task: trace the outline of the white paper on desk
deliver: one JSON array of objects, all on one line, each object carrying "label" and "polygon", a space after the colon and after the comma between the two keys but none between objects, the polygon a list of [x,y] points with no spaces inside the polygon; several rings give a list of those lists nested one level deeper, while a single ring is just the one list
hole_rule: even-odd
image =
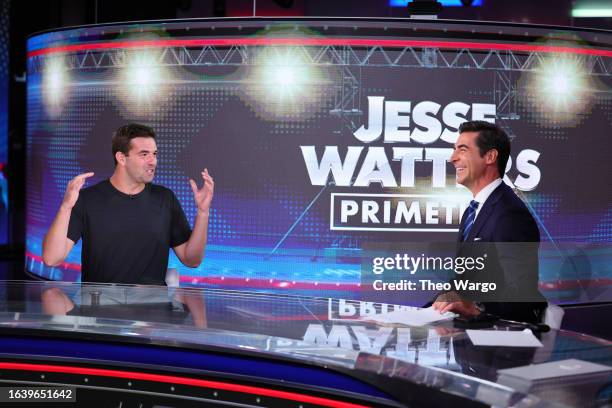
[{"label": "white paper on desk", "polygon": [[521,331],[484,330],[474,330],[468,329],[466,332],[472,342],[476,346],[494,346],[517,347],[543,347],[542,343],[537,339],[529,329],[525,329]]},{"label": "white paper on desk", "polygon": [[430,307],[419,309],[420,308],[402,309],[390,312],[367,317],[366,320],[387,324],[402,324],[412,326],[421,326],[440,321],[449,320],[455,317],[456,314],[449,312],[442,314]]}]

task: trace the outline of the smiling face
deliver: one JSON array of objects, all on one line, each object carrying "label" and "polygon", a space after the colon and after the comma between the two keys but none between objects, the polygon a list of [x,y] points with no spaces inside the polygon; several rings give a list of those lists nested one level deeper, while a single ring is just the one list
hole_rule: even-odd
[{"label": "smiling face", "polygon": [[468,188],[474,195],[491,181],[491,174],[498,172],[495,170],[497,155],[497,150],[490,150],[481,157],[477,142],[479,132],[463,132],[459,136],[455,144],[454,150],[450,160],[456,170],[456,179],[458,183]]},{"label": "smiling face", "polygon": [[121,162],[125,167],[127,176],[135,183],[150,183],[153,179],[157,163],[157,148],[155,139],[148,137],[137,137],[130,140],[130,149],[127,155],[120,154],[125,158]]}]

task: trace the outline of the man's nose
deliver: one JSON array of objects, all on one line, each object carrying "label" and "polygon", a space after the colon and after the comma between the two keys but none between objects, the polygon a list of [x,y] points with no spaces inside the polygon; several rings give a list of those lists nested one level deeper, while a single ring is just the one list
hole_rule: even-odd
[{"label": "man's nose", "polygon": [[455,150],[454,149],[450,157],[450,162],[453,163],[458,160],[457,155],[456,156],[457,151]]}]

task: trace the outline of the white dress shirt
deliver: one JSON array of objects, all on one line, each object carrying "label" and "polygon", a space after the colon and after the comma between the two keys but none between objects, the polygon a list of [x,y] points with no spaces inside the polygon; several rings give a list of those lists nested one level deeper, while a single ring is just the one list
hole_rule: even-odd
[{"label": "white dress shirt", "polygon": [[485,202],[495,189],[503,182],[501,178],[497,178],[497,179],[493,181],[486,186],[479,192],[476,195],[473,200],[479,203],[478,207],[475,214],[475,219],[477,218],[480,211],[482,209]]}]

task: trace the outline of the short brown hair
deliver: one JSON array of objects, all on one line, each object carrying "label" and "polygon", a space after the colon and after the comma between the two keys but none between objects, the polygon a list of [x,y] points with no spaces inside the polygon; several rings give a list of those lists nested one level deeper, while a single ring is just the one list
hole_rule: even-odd
[{"label": "short brown hair", "polygon": [[490,150],[494,149],[498,151],[497,166],[500,178],[504,178],[505,170],[510,155],[511,149],[509,137],[503,129],[496,125],[485,121],[469,121],[461,124],[459,128],[459,133],[468,132],[479,132],[476,142],[479,149],[480,158]]},{"label": "short brown hair", "polygon": [[140,124],[132,123],[119,127],[114,133],[112,139],[112,152],[115,165],[117,165],[117,161],[115,156],[117,152],[121,152],[125,155],[127,155],[130,149],[131,139],[138,137],[149,137],[155,139],[156,137],[155,131],[150,127]]}]

